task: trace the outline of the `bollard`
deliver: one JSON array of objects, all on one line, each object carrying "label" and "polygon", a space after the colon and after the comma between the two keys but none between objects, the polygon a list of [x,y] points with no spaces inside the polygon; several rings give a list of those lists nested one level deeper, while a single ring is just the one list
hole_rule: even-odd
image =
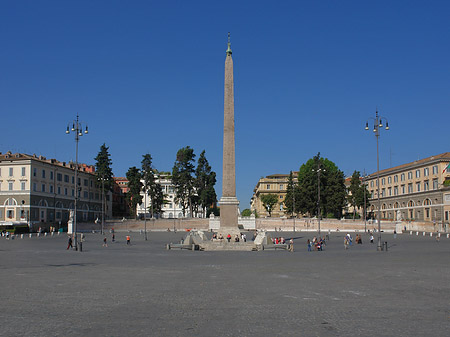
[{"label": "bollard", "polygon": [[384,242],[385,251],[388,251],[388,243],[386,242]]},{"label": "bollard", "polygon": [[32,238],[32,233],[30,233],[29,236],[29,238]]},{"label": "bollard", "polygon": [[54,232],[51,232],[51,236],[54,236]]},{"label": "bollard", "polygon": [[48,236],[46,235],[49,233],[45,232],[44,236]]},{"label": "bollard", "polygon": [[412,231],[410,231],[410,235],[412,235]]},{"label": "bollard", "polygon": [[79,251],[82,252],[82,242],[80,239],[79,244]]},{"label": "bollard", "polygon": [[433,235],[432,231],[431,233],[430,231],[430,237],[434,236]]},{"label": "bollard", "polygon": [[423,236],[425,236],[425,234],[427,233],[423,232]]},{"label": "bollard", "polygon": [[448,239],[450,234],[447,234],[447,237]]},{"label": "bollard", "polygon": [[60,232],[58,230],[57,235],[60,235]]},{"label": "bollard", "polygon": [[416,233],[416,236],[420,235],[419,234],[418,230]]},{"label": "bollard", "polygon": [[21,235],[21,239],[23,239],[24,235],[22,233]]},{"label": "bollard", "polygon": [[37,237],[40,237],[40,232],[38,232],[37,235]]},{"label": "bollard", "polygon": [[441,233],[438,233],[438,237],[440,238],[441,237]]}]

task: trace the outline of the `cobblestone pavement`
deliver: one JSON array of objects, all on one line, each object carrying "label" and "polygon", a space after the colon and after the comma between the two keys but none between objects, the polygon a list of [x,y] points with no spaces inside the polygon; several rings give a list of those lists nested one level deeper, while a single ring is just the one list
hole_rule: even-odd
[{"label": "cobblestone pavement", "polygon": [[8,240],[0,237],[0,336],[360,336],[448,336],[450,327],[450,239],[418,236],[383,234],[383,241],[389,241],[388,252],[376,252],[376,244],[368,243],[368,237],[363,235],[363,245],[354,245],[344,251],[343,239],[344,233],[333,233],[323,252],[307,252],[306,241],[313,233],[282,233],[286,238],[295,237],[295,252],[279,251],[244,252],[165,251],[165,243],[180,241],[185,233],[151,232],[147,241],[138,233],[131,233],[131,246],[126,246],[125,233],[116,233],[116,242],[112,244],[108,233],[108,247],[102,247],[103,236],[99,234],[87,234],[82,253],[66,249],[68,237],[62,236]]}]

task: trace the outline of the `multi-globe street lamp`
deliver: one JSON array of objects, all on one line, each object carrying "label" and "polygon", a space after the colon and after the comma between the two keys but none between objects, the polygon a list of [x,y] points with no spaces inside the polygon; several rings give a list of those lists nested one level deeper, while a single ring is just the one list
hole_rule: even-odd
[{"label": "multi-globe street lamp", "polygon": [[318,235],[320,238],[321,231],[321,227],[320,219],[321,221],[320,202],[320,174],[321,172],[325,172],[325,169],[322,169],[320,166],[320,160],[318,163],[318,168],[316,169],[312,169],[313,172],[317,172],[318,191],[317,205],[317,209],[318,227]]},{"label": "multi-globe street lamp", "polygon": [[[74,242],[75,250],[78,250],[77,239],[77,202],[79,198],[79,194],[78,177],[77,178],[78,170],[78,145],[80,137],[83,136],[83,127],[81,122],[79,119],[78,113],[75,121],[74,119],[72,123],[72,128],[70,128],[70,122],[68,125],[66,130],[66,134],[72,132],[75,134],[76,150],[75,170],[74,177],[75,189],[74,206],[73,229]],[[85,124],[84,134],[88,134],[88,126]]]},{"label": "multi-globe street lamp", "polygon": [[377,213],[378,227],[378,236],[377,251],[382,251],[383,250],[381,238],[381,212],[380,189],[380,181],[379,158],[379,142],[380,132],[383,127],[383,121],[386,123],[385,130],[389,130],[388,122],[386,118],[378,115],[378,111],[376,109],[376,114],[375,118],[370,117],[367,121],[366,122],[365,130],[369,130],[368,120],[373,120],[374,124],[373,131],[375,135],[377,144],[377,193],[378,209]]}]

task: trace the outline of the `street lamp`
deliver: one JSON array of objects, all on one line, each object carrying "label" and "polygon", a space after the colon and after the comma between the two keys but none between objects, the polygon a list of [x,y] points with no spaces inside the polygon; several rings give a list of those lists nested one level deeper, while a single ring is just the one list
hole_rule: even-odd
[{"label": "street lamp", "polygon": [[364,218],[365,234],[367,231],[367,217],[366,210],[367,206],[366,201],[366,181],[367,175],[366,177],[365,168],[364,170],[363,177],[364,195],[364,207],[363,214]]},{"label": "street lamp", "polygon": [[323,170],[325,173],[325,169],[321,169],[320,166],[320,157],[318,160],[318,167],[315,171],[315,169],[312,169],[313,172],[317,172],[318,190],[317,208],[318,226],[318,236],[320,237],[321,232],[320,223],[320,216],[321,218],[320,209],[320,174]]},{"label": "street lamp", "polygon": [[[75,172],[74,177],[75,188],[74,211],[73,228],[74,236],[74,240],[75,250],[79,249],[78,248],[77,243],[77,203],[79,196],[78,177],[77,179],[78,167],[78,145],[80,137],[83,136],[83,127],[81,122],[79,119],[79,115],[77,114],[76,120],[73,120],[71,129],[69,128],[70,122],[68,125],[66,130],[66,134],[70,134],[71,131],[75,134],[76,150]],[[86,124],[85,127],[84,134],[88,134],[88,127]]]},{"label": "street lamp", "polygon": [[[377,144],[377,190],[378,210],[377,214],[378,226],[378,237],[377,250],[380,251],[382,250],[381,235],[381,210],[380,191],[379,156],[379,140],[381,128],[383,128],[383,121],[386,123],[385,130],[389,130],[388,122],[386,118],[378,115],[378,111],[376,109],[376,114],[375,118],[368,118],[374,121],[373,131],[375,135]],[[369,130],[368,121],[366,121],[365,130]]]}]

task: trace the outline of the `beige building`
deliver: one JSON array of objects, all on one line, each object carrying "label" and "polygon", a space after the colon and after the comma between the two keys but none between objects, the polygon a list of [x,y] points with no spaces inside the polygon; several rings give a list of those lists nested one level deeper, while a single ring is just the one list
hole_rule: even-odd
[{"label": "beige building", "polygon": [[[28,223],[33,226],[53,226],[66,225],[69,218],[69,211],[74,209],[75,191],[75,163],[60,162],[55,159],[47,159],[41,156],[7,152],[6,154],[0,154],[0,224]],[[92,222],[97,218],[101,218],[102,207],[101,198],[101,189],[97,189],[95,185],[95,167],[79,163],[78,172],[79,198],[77,204],[77,217],[79,222]],[[111,216],[112,202],[111,193],[106,193],[105,216]]]},{"label": "beige building", "polygon": [[[381,218],[388,220],[399,220],[432,222],[436,224],[436,230],[441,230],[448,225],[450,209],[450,168],[448,168],[450,161],[450,152],[446,152],[438,155],[380,171],[380,186]],[[374,212],[375,218],[378,209],[377,196],[377,174],[376,172],[369,176],[366,180],[370,194],[371,205],[368,211]]]},{"label": "beige building", "polygon": [[[289,174],[273,174],[268,176],[260,178],[255,188],[254,187],[253,195],[251,199],[251,212],[257,211],[256,212],[259,217],[268,217],[269,215],[268,211],[265,208],[261,201],[261,194],[276,194],[278,201],[271,213],[271,217],[281,217],[286,216],[284,206],[284,199],[286,195],[287,188],[289,176]],[[297,181],[297,176],[298,172],[293,172],[293,177],[295,184]]]}]

